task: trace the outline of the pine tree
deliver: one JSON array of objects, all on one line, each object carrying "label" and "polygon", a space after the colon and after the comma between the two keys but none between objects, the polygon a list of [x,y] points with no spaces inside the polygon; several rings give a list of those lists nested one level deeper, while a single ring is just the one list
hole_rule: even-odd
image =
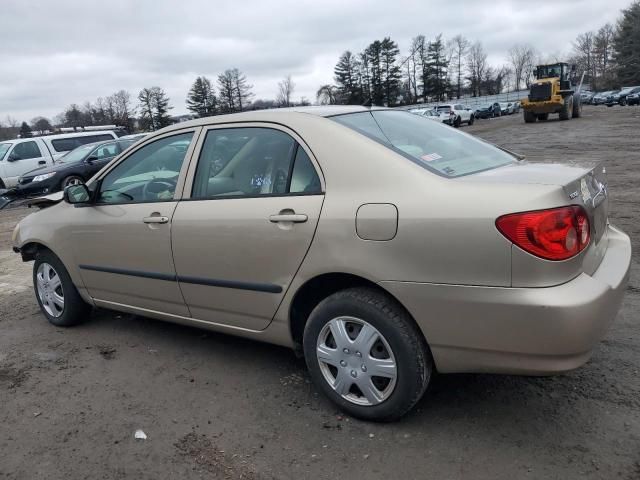
[{"label": "pine tree", "polygon": [[213,89],[210,80],[203,76],[196,77],[196,79],[190,90],[186,101],[187,109],[200,117],[205,117],[215,115],[217,106],[217,100]]},{"label": "pine tree", "polygon": [[382,45],[380,41],[376,40],[367,47],[364,53],[368,67],[368,72],[370,87],[370,97],[372,105],[383,106],[385,101],[385,90],[382,82],[381,61],[381,55]]},{"label": "pine tree", "polygon": [[154,123],[154,119],[153,96],[151,88],[143,88],[139,93],[138,97],[140,112],[140,128],[143,130],[156,130],[156,126]]},{"label": "pine tree", "polygon": [[622,18],[619,22],[614,39],[614,45],[615,59],[617,66],[618,81],[623,86],[640,84],[640,1],[636,0],[631,6],[624,10]]},{"label": "pine tree", "polygon": [[359,65],[358,61],[354,55],[349,51],[345,51],[340,57],[334,69],[335,79],[340,99],[340,103],[353,105],[351,104],[359,105],[363,103],[362,86],[358,75]]},{"label": "pine tree", "polygon": [[33,136],[32,131],[27,122],[22,122],[19,133],[21,139],[22,138],[29,138]]},{"label": "pine tree", "polygon": [[380,59],[381,79],[384,95],[384,101],[386,105],[393,106],[396,102],[397,97],[400,93],[401,81],[401,71],[396,62],[399,51],[397,44],[388,37],[385,37],[381,43]]},{"label": "pine tree", "polygon": [[154,110],[154,114],[153,118],[156,128],[162,128],[172,124],[168,111],[174,107],[169,105],[170,100],[162,88],[158,87],[152,87],[152,97]]},{"label": "pine tree", "polygon": [[442,100],[445,94],[449,89],[449,85],[447,73],[448,69],[448,62],[445,53],[445,48],[441,33],[436,37],[435,41],[429,43],[426,56],[426,63],[427,71],[425,88],[428,94],[434,97],[438,100]]}]

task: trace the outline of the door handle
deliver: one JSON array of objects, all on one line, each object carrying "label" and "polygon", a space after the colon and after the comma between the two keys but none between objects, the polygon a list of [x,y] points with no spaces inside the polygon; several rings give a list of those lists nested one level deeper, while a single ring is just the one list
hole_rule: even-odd
[{"label": "door handle", "polygon": [[169,219],[168,217],[164,216],[157,215],[154,215],[143,218],[143,222],[147,224],[163,224],[168,223]]},{"label": "door handle", "polygon": [[38,164],[41,165],[45,165],[46,163],[46,161],[42,160],[38,161]]},{"label": "door handle", "polygon": [[271,215],[269,218],[270,222],[276,223],[280,222],[284,222],[301,223],[308,221],[308,216],[305,214],[298,214],[292,213],[290,214],[283,214]]}]

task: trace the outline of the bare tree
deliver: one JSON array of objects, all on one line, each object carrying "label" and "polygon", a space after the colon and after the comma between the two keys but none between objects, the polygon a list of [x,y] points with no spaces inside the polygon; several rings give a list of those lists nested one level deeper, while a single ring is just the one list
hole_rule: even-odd
[{"label": "bare tree", "polygon": [[283,107],[287,107],[291,106],[291,98],[295,88],[295,84],[292,79],[291,75],[287,75],[282,81],[278,83],[278,92],[276,97],[276,101],[279,106]]},{"label": "bare tree", "polygon": [[579,35],[573,43],[573,47],[575,55],[575,61],[578,67],[578,71],[584,71],[592,83],[596,76],[594,57],[594,38],[595,36],[593,32],[587,32]]},{"label": "bare tree", "polygon": [[515,90],[520,90],[522,83],[528,84],[528,79],[525,74],[532,69],[528,68],[533,64],[534,55],[534,50],[530,45],[524,44],[516,44],[508,50],[508,57],[514,76],[514,86]]},{"label": "bare tree", "polygon": [[251,90],[254,86],[247,83],[246,76],[236,68],[231,70],[232,84],[235,92],[235,96],[237,101],[238,108],[241,112],[248,104],[250,98],[254,96]]},{"label": "bare tree", "polygon": [[337,98],[339,93],[337,87],[329,84],[322,85],[317,91],[316,96],[317,102],[322,105],[332,105],[337,103]]},{"label": "bare tree", "polygon": [[481,88],[482,82],[486,79],[487,67],[488,69],[487,60],[487,55],[480,41],[477,41],[470,46],[466,59],[467,61],[467,68],[473,96],[481,96]]},{"label": "bare tree", "polygon": [[31,122],[31,126],[32,130],[37,132],[38,134],[43,135],[48,132],[52,132],[53,128],[49,120],[44,117],[40,116],[32,119]]},{"label": "bare tree", "polygon": [[18,128],[18,127],[20,124],[20,122],[16,119],[13,117],[9,115],[7,115],[5,121],[5,122],[9,128]]},{"label": "bare tree", "polygon": [[[594,60],[595,68],[598,78],[606,85],[610,84],[614,39],[615,32],[612,25],[608,23],[599,29],[594,40]],[[594,80],[591,87],[594,91],[597,87]]]},{"label": "bare tree", "polygon": [[469,49],[470,43],[464,36],[458,34],[449,41],[449,48],[451,57],[450,62],[453,66],[456,77],[456,88],[457,98],[461,97],[464,63],[464,59]]}]

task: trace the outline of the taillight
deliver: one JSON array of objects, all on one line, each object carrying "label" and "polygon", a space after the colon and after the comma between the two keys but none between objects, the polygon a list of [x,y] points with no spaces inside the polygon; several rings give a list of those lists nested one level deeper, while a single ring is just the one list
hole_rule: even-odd
[{"label": "taillight", "polygon": [[590,238],[590,226],[586,212],[581,206],[573,205],[572,206],[510,214],[499,217],[496,221],[496,226],[501,233],[516,245],[529,253],[548,260],[564,260],[575,256],[588,245]]}]

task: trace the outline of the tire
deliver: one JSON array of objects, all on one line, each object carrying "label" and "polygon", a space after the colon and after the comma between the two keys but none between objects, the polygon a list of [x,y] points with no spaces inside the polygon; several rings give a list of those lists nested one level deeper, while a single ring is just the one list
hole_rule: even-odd
[{"label": "tire", "polygon": [[468,123],[469,126],[473,125],[475,120],[475,116],[473,115],[471,115],[469,120]]},{"label": "tire", "polygon": [[572,118],[577,118],[581,117],[582,111],[582,102],[580,96],[574,94],[573,99],[572,114]]},{"label": "tire", "polygon": [[563,121],[565,120],[569,120],[571,111],[572,111],[572,96],[566,96],[563,103],[562,107],[559,113],[559,119]]},{"label": "tire", "polygon": [[454,120],[453,125],[455,128],[459,128],[461,125],[461,117],[459,116]]},{"label": "tire", "polygon": [[70,175],[62,180],[61,185],[61,189],[63,192],[65,188],[71,185],[75,185],[79,183],[84,183],[84,179],[81,177],[77,175]]},{"label": "tire", "polygon": [[[348,414],[361,419],[376,421],[391,421],[402,417],[418,402],[425,392],[433,371],[433,361],[422,333],[407,312],[393,299],[382,293],[370,288],[352,288],[335,293],[318,304],[312,312],[305,327],[303,341],[305,359],[311,376],[317,387],[332,401]],[[358,344],[358,340],[364,333],[370,340],[366,354]],[[388,373],[389,377],[371,375],[375,368]],[[342,332],[343,338],[333,336],[333,331]],[[366,396],[358,385],[370,389]],[[326,358],[328,362],[321,361],[318,352]],[[329,382],[337,382],[337,388]],[[394,364],[393,371],[387,370]]]},{"label": "tire", "polygon": [[[76,325],[84,321],[92,309],[80,296],[69,275],[67,270],[57,256],[48,250],[41,250],[36,255],[33,270],[33,281],[36,298],[42,312],[50,323],[57,326],[66,327]],[[62,297],[62,305],[59,304]]]},{"label": "tire", "polygon": [[525,123],[535,123],[535,122],[537,118],[535,113],[525,110],[524,111],[524,119]]},{"label": "tire", "polygon": [[549,116],[549,114],[548,113],[545,113],[541,114],[537,114],[536,116],[539,121],[547,121]]},{"label": "tire", "polygon": [[620,99],[619,103],[621,107],[622,106],[626,106],[627,105],[627,101],[626,98],[622,98],[624,99]]}]

